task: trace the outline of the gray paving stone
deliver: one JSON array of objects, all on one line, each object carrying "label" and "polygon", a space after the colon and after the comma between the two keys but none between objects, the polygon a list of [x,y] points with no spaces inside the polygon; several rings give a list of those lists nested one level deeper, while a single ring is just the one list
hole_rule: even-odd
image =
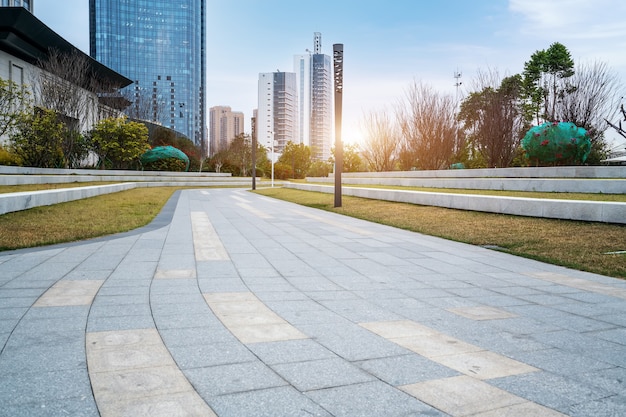
[{"label": "gray paving stone", "polygon": [[152,316],[147,314],[141,314],[139,315],[117,316],[118,315],[112,316],[90,317],[90,318],[87,324],[87,332],[97,332],[123,330],[140,329],[147,329],[156,327]]},{"label": "gray paving stone", "polygon": [[24,403],[16,405],[9,405],[5,407],[0,403],[0,407],[3,416],[12,417],[30,417],[34,416],[41,417],[55,417],[68,415],[75,417],[101,417],[93,397],[86,397],[82,396],[72,398]]},{"label": "gray paving stone", "polygon": [[521,352],[512,353],[512,357],[517,360],[544,370],[557,374],[566,375],[571,374],[582,373],[597,370],[613,368],[614,366],[607,362],[600,361],[592,358],[573,353],[566,352],[556,348],[537,351]]},{"label": "gray paving stone", "polygon": [[93,398],[88,375],[86,369],[72,369],[70,370],[46,371],[38,373],[9,373],[3,374],[3,387],[0,391],[0,411],[6,407],[35,403],[43,404],[76,397]]},{"label": "gray paving stone", "polygon": [[572,406],[567,410],[567,414],[572,417],[603,416],[621,416],[626,415],[626,396],[618,395],[597,400],[584,402]]},{"label": "gray paving stone", "polygon": [[252,417],[275,417],[279,416],[308,417],[331,417],[333,416],[308,398],[291,387],[280,387],[263,390],[259,390],[216,397],[205,398],[213,410],[221,417],[239,417],[243,416]]},{"label": "gray paving stone", "polygon": [[373,376],[364,372],[357,367],[346,361],[340,358],[332,358],[272,365],[272,369],[276,372],[297,389],[302,392],[347,385],[351,385],[376,380]]},{"label": "gray paving stone", "polygon": [[199,368],[248,362],[255,361],[255,356],[241,344],[237,342],[225,342],[223,343],[214,343],[202,345],[168,346],[169,351],[179,367],[184,370]]},{"label": "gray paving stone", "polygon": [[420,355],[414,354],[407,354],[385,358],[375,359],[359,362],[358,366],[385,382],[393,386],[406,385],[429,380],[455,376],[460,374],[449,368],[432,361]]},{"label": "gray paving stone", "polygon": [[614,368],[588,372],[577,375],[573,377],[580,381],[602,389],[612,393],[622,395],[626,390],[626,368],[622,367],[614,367]]},{"label": "gray paving stone", "polygon": [[186,370],[185,374],[196,390],[203,398],[206,398],[229,394],[286,386],[287,382],[279,376],[267,366],[258,361],[222,365],[210,367],[190,369]]},{"label": "gray paving stone", "polygon": [[424,416],[446,416],[446,415],[408,395],[381,382],[370,382],[362,384],[338,387],[308,392],[307,396],[327,410],[334,416],[341,417],[350,417],[355,416],[366,417],[370,416],[375,417],[384,416],[388,417],[413,415]]},{"label": "gray paving stone", "polygon": [[231,343],[236,342],[236,338],[220,324],[209,326],[202,326],[182,328],[162,329],[158,330],[166,346],[170,347],[177,346],[190,346],[229,342]]},{"label": "gray paving stone", "polygon": [[362,328],[352,324],[336,323],[325,323],[323,324],[297,325],[296,327],[339,356],[350,361],[354,361],[378,358],[401,355],[408,353],[408,351],[389,341],[377,336]]},{"label": "gray paving stone", "polygon": [[12,322],[16,322],[15,320],[19,319],[28,311],[28,307],[14,307],[10,308],[0,308],[0,320],[8,320]]},{"label": "gray paving stone", "polygon": [[611,393],[601,388],[596,387],[578,382],[578,381],[548,372],[534,372],[534,373],[497,379],[488,381],[490,384],[532,401],[553,409],[566,413],[569,408],[574,405],[585,402],[593,401],[604,398],[611,395]]}]

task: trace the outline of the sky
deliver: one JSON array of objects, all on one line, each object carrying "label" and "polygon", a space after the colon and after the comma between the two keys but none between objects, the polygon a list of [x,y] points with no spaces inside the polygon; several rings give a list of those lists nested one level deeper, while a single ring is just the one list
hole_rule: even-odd
[{"label": "sky", "polygon": [[[250,130],[250,118],[257,105],[257,85],[259,73],[279,71],[293,72],[293,55],[306,53],[306,49],[313,49],[313,32],[322,33],[322,52],[332,56],[333,43],[344,44],[343,140],[347,143],[359,143],[363,137],[361,126],[364,114],[383,110],[392,111],[405,96],[408,89],[414,81],[430,85],[440,93],[462,98],[469,93],[478,71],[494,70],[504,76],[522,72],[525,63],[535,51],[546,49],[555,41],[565,45],[576,63],[605,62],[626,86],[626,0],[386,0],[326,0],[306,1],[284,0],[247,0],[227,1],[207,0],[207,107],[225,105],[245,113],[247,134]],[[60,8],[58,0],[35,0],[35,16],[82,51],[89,53],[88,0],[64,0]],[[609,131],[609,138],[620,146],[625,140]],[[456,71],[462,74],[457,88]],[[619,96],[626,96],[624,86]]]}]

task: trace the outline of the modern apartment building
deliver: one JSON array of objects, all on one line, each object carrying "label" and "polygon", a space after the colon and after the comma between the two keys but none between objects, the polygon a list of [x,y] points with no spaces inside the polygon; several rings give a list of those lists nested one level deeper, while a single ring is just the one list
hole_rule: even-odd
[{"label": "modern apartment building", "polygon": [[0,0],[0,7],[23,7],[32,13],[34,13],[34,0]]},{"label": "modern apartment building", "polygon": [[322,53],[322,40],[321,33],[315,31],[314,38],[313,52],[307,50],[308,54],[296,55],[294,59],[294,70],[297,76],[297,80],[299,100],[299,124],[300,128],[299,135],[300,142],[310,147],[313,159],[325,161],[331,157],[331,145],[333,141],[333,89],[332,60],[330,56]]},{"label": "modern apartment building", "polygon": [[213,155],[228,148],[233,139],[239,135],[244,133],[244,116],[243,112],[233,112],[229,106],[215,106],[210,108],[209,113],[209,154]]},{"label": "modern apartment building", "polygon": [[90,53],[92,57],[134,81],[126,95],[133,104],[127,110],[131,116],[158,123],[183,134],[206,150],[205,91],[205,0],[140,0],[136,1],[120,0],[89,0],[90,10]]},{"label": "modern apartment building", "polygon": [[287,72],[259,73],[258,88],[258,104],[256,122],[256,131],[258,143],[271,150],[273,140],[276,152],[280,153],[288,142],[299,143],[298,114],[298,101],[296,78],[296,74]]}]

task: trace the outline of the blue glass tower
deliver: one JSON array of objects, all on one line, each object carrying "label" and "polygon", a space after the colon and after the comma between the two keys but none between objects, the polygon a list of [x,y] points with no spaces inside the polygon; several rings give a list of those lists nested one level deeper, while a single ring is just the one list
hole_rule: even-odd
[{"label": "blue glass tower", "polygon": [[132,116],[154,122],[178,131],[206,150],[205,105],[205,0],[90,0],[90,56],[135,82],[125,94],[133,103],[127,110]]}]

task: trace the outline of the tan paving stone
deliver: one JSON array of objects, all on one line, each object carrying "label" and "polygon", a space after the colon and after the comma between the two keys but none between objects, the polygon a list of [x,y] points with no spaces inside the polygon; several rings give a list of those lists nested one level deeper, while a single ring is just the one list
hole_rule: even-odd
[{"label": "tan paving stone", "polygon": [[140,329],[136,330],[88,333],[86,347],[89,373],[95,398],[101,417],[170,417],[175,416],[214,417],[215,413],[211,409],[197,393],[177,366],[164,345],[156,329]]},{"label": "tan paving stone", "polygon": [[56,283],[41,296],[34,305],[34,307],[56,307],[71,306],[90,305],[99,289],[104,281],[102,280],[61,280]]},{"label": "tan paving stone", "polygon": [[285,321],[276,314],[263,314],[243,313],[226,314],[218,314],[218,318],[224,323],[227,323],[228,327],[247,326],[251,326],[265,324],[285,323]]},{"label": "tan paving stone", "polygon": [[415,336],[427,336],[438,333],[436,330],[427,327],[410,320],[402,320],[400,321],[392,321],[376,322],[360,323],[361,326],[385,338],[391,339]]},{"label": "tan paving stone", "polygon": [[459,376],[429,381],[409,385],[401,386],[401,389],[421,401],[455,417],[472,416],[479,413],[500,409],[525,402],[526,400],[474,378],[467,376]]},{"label": "tan paving stone", "polygon": [[455,355],[440,356],[431,360],[470,376],[483,380],[527,373],[538,371],[538,369],[531,366],[506,357],[493,352],[484,351],[462,353]]},{"label": "tan paving stone", "polygon": [[211,224],[206,212],[191,212],[191,217],[193,240],[195,256],[197,261],[229,260],[230,258],[218,235]]},{"label": "tan paving stone", "polygon": [[473,320],[483,321],[481,320],[491,320],[511,318],[516,316],[515,314],[499,309],[493,307],[485,306],[475,306],[471,307],[465,307],[446,309],[450,312]]},{"label": "tan paving stone", "polygon": [[262,314],[267,313],[269,309],[261,302],[257,300],[252,301],[239,301],[231,302],[209,303],[212,310],[218,315],[225,315],[243,313],[249,313]]},{"label": "tan paving stone", "polygon": [[204,293],[203,295],[207,303],[211,304],[214,303],[226,302],[245,301],[257,301],[258,299],[253,293],[249,292],[233,292],[229,293]]},{"label": "tan paving stone", "polygon": [[484,349],[441,333],[436,333],[425,336],[416,336],[405,338],[399,338],[389,339],[401,346],[432,360],[438,361],[438,357],[463,353],[480,351]]},{"label": "tan paving stone", "polygon": [[549,272],[535,272],[527,274],[528,275],[543,280],[583,290],[592,292],[616,297],[626,299],[626,290],[608,285],[583,279],[571,277],[567,275]]},{"label": "tan paving stone", "polygon": [[208,293],[203,295],[210,307],[223,324],[243,343],[255,343],[304,339],[308,337],[284,320],[251,293]]},{"label": "tan paving stone", "polygon": [[90,375],[93,389],[98,392],[98,397],[100,401],[114,402],[121,398],[141,398],[147,396],[162,395],[170,393],[175,393],[188,391],[192,390],[190,384],[177,367],[172,365],[167,366],[106,372],[92,372]]},{"label": "tan paving stone", "polygon": [[566,417],[568,416],[556,411],[532,402],[525,402],[527,403],[518,404],[486,412],[473,415],[472,417]]},{"label": "tan paving stone", "polygon": [[194,392],[184,392],[182,393],[157,395],[143,398],[134,398],[130,399],[120,398],[118,401],[107,404],[103,408],[98,401],[99,410],[102,417],[212,417],[216,417],[216,415],[202,399]]},{"label": "tan paving stone", "polygon": [[160,270],[160,269],[156,271],[154,278],[157,279],[192,279],[196,278],[196,271],[192,269],[172,270]]},{"label": "tan paving stone", "polygon": [[108,348],[88,350],[87,354],[89,363],[90,371],[97,372],[118,371],[123,370],[166,366],[170,364],[172,360],[170,355],[164,345],[144,345],[131,347],[123,346],[117,346]]},{"label": "tan paving stone", "polygon": [[162,340],[159,335],[156,329],[141,329],[143,330],[121,331],[95,332],[87,333],[86,337],[88,350],[96,350],[122,346],[126,347],[162,344]]}]

